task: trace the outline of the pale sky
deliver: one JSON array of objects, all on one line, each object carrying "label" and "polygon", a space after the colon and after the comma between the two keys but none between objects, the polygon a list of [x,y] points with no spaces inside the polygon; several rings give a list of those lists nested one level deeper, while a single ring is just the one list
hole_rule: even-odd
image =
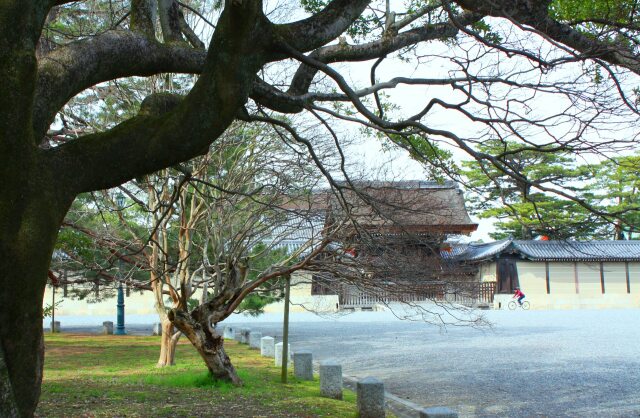
[{"label": "pale sky", "polygon": [[[395,179],[424,179],[425,175],[421,165],[412,160],[404,151],[383,151],[382,142],[378,139],[363,139],[362,145],[349,147],[349,157],[352,162],[364,171]],[[391,57],[378,66],[377,76],[378,81],[385,81],[397,76],[430,78],[445,77],[455,68],[449,59],[454,53],[451,45],[435,42],[429,42],[420,46],[414,53],[421,56],[419,65],[413,51],[406,53],[413,59],[407,63]],[[450,87],[428,87],[399,85],[394,89],[384,91],[390,100],[399,107],[395,112],[405,117],[419,111],[433,97],[440,97],[450,102],[457,102],[459,93],[454,92]],[[446,111],[436,107],[422,121],[430,127],[453,131],[460,136],[478,137],[480,127],[474,125],[453,111]],[[350,81],[355,89],[366,87],[370,85],[369,75],[372,62],[331,65]],[[530,103],[531,109],[517,110],[538,115],[549,114],[562,111],[566,103],[561,99],[540,93]],[[266,10],[278,10],[269,17],[279,22],[297,20],[304,16],[299,7],[291,9],[291,0],[268,0]],[[333,124],[341,138],[350,139],[356,137],[362,138],[359,128],[346,126],[346,122]],[[478,221],[480,229],[471,236],[472,240],[489,240],[488,234],[492,229],[492,220]],[[522,63],[516,59],[503,59],[499,63],[490,62],[502,71],[518,68]],[[281,65],[265,70],[274,74],[290,73],[297,67],[289,65],[287,69]],[[547,141],[542,132],[522,128],[527,138],[536,142],[536,136],[540,134],[540,141]],[[212,29],[196,17],[196,29],[203,32],[205,39],[209,37]],[[456,148],[448,146],[457,161],[469,158],[466,153]],[[478,61],[471,65],[482,74],[486,74],[489,70],[483,66],[487,61]],[[575,127],[559,125],[551,127],[557,132],[571,132]],[[566,73],[557,72],[548,76],[552,79],[562,79]],[[573,70],[580,73],[584,69],[578,63]],[[517,36],[516,30],[508,29],[512,35]],[[491,24],[499,25],[500,21],[492,20]],[[215,12],[207,17],[214,20]],[[629,136],[638,134],[629,130]],[[536,43],[534,39],[523,43]],[[471,56],[476,51],[470,49]],[[396,1],[391,1],[392,8]],[[616,121],[611,121],[614,127]]]}]

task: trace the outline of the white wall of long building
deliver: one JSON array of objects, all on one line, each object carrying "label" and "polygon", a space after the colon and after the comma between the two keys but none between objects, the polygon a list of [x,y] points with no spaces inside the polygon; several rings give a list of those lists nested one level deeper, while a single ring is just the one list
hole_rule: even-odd
[{"label": "white wall of long building", "polygon": [[[526,294],[526,298],[530,303],[532,309],[571,309],[594,308],[635,308],[640,307],[640,262],[602,262],[602,277],[599,262],[548,262],[548,287],[547,283],[547,268],[545,262],[521,260],[517,262],[518,277],[521,290]],[[484,263],[480,270],[480,276],[482,281],[496,281],[496,262]],[[513,296],[497,294],[494,299],[494,307],[504,309]],[[627,267],[628,269],[629,286],[627,286]]]},{"label": "white wall of long building", "polygon": [[[311,295],[311,276],[307,273],[299,273],[292,276],[291,299],[292,304],[290,310],[294,312],[312,311],[317,312],[335,312],[338,308],[338,295]],[[63,296],[63,289],[57,288],[55,298],[56,302],[62,302],[56,307],[55,316],[113,316],[115,322],[117,299],[115,295],[100,301],[91,303],[86,300],[79,300]],[[124,299],[126,315],[152,315],[157,313],[154,307],[155,301],[152,291],[136,291],[132,290],[129,296]],[[283,312],[285,304],[281,301],[267,305],[264,312]],[[47,285],[43,302],[43,307],[51,304],[53,288]],[[201,293],[196,293],[194,297],[199,298]]]}]

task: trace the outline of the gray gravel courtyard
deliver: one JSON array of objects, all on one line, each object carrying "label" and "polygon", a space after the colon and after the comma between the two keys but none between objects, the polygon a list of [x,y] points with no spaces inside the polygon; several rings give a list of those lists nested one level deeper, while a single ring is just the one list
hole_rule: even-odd
[{"label": "gray gravel courtyard", "polygon": [[[344,373],[358,377],[375,376],[383,380],[388,391],[421,405],[430,406],[445,405],[457,410],[462,417],[526,417],[537,416],[560,417],[640,417],[640,310],[601,310],[594,311],[489,311],[485,314],[494,327],[482,330],[471,328],[449,327],[445,330],[430,324],[397,320],[388,312],[364,312],[336,319],[319,318],[304,314],[293,315],[290,329],[292,350],[303,348],[312,349],[315,361],[334,357],[343,364]],[[268,315],[256,320],[238,315],[227,322],[247,326],[266,335],[282,336],[282,331],[278,316]]]}]

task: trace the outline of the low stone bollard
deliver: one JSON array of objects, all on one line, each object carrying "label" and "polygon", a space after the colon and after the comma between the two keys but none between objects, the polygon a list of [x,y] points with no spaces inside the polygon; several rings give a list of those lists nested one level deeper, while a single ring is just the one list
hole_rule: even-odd
[{"label": "low stone bollard", "polygon": [[224,327],[223,336],[223,338],[228,339],[234,339],[235,335],[234,332],[235,332],[233,327],[228,325]]},{"label": "low stone bollard", "polygon": [[384,384],[374,377],[367,377],[357,382],[356,386],[357,390],[357,407],[360,418],[385,418],[385,407]]},{"label": "low stone bollard", "polygon": [[343,397],[342,391],[343,387],[342,368],[340,364],[335,360],[329,359],[320,362],[319,370],[320,384],[320,390],[321,396],[341,400]]},{"label": "low stone bollard", "polygon": [[260,349],[261,345],[262,332],[258,332],[252,331],[249,335],[249,344],[250,348],[255,349]]},{"label": "low stone bollard", "polygon": [[113,335],[113,329],[114,325],[112,321],[104,321],[102,325],[103,325],[102,332],[103,335]]},{"label": "low stone bollard", "polygon": [[160,323],[154,323],[152,330],[152,335],[157,336],[161,336],[162,334],[162,324]]},{"label": "low stone bollard", "polygon": [[260,343],[261,355],[267,357],[274,357],[275,353],[275,341],[274,337],[266,336],[261,338]]},{"label": "low stone bollard", "polygon": [[429,408],[425,408],[420,411],[419,418],[458,418],[458,414],[454,411],[449,408],[445,407],[431,407]]},{"label": "low stone bollard", "polygon": [[245,344],[249,344],[249,338],[251,331],[249,328],[242,328],[241,331],[241,338],[240,343]]},{"label": "low stone bollard", "polygon": [[[279,367],[283,366],[282,365],[283,343],[281,342],[276,344],[275,345],[274,355],[275,359],[275,365]],[[288,363],[292,362],[291,361],[291,352],[290,345],[288,345]]]},{"label": "low stone bollard", "polygon": [[52,332],[57,333],[59,333],[61,329],[61,325],[60,321],[54,321],[52,322],[51,323],[51,328]]},{"label": "low stone bollard", "polygon": [[312,352],[307,350],[299,350],[293,353],[294,375],[297,379],[304,380],[313,380],[313,371]]}]

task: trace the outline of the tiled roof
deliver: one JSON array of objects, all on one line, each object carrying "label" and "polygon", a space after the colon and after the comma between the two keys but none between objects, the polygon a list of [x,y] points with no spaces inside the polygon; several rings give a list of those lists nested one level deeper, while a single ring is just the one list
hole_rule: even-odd
[{"label": "tiled roof", "polygon": [[[454,181],[446,181],[442,183],[430,181],[356,181],[349,184],[342,182],[339,196],[330,191],[320,192],[298,200],[294,199],[281,204],[281,208],[295,212],[325,214],[332,220],[342,219],[347,216],[356,223],[358,228],[374,233],[395,234],[407,233],[424,234],[434,233],[457,234],[468,234],[476,230],[478,225],[471,220],[466,209],[463,193]],[[354,233],[348,225],[343,228],[349,234]]]},{"label": "tiled roof", "polygon": [[286,248],[290,253],[295,251],[306,244],[310,247],[303,251],[302,255],[309,253],[313,247],[319,243],[322,237],[321,235],[324,224],[324,217],[318,216],[310,216],[306,217],[289,215],[285,221],[271,230],[269,235],[263,239],[264,243],[274,248]]},{"label": "tiled roof", "polygon": [[476,243],[452,245],[449,250],[445,252],[440,252],[444,259],[445,258],[467,261],[476,261],[491,258],[499,253],[512,243],[510,240],[503,240],[489,243]]},{"label": "tiled roof", "polygon": [[514,240],[508,239],[491,243],[479,244],[469,244],[455,256],[455,259],[463,261],[477,261],[490,259],[502,254],[515,254],[527,259],[542,261],[640,261],[640,241],[635,240],[625,241],[548,241],[526,240]]},{"label": "tiled roof", "polygon": [[[356,183],[357,192],[343,188],[342,193],[349,206],[349,215],[360,227],[373,231],[379,230],[385,233],[400,233],[404,232],[419,233],[441,232],[448,233],[469,233],[477,229],[477,224],[471,221],[466,209],[463,193],[454,182],[439,183],[422,181],[405,181],[401,182],[368,182]],[[340,201],[333,194],[329,199],[330,213],[337,218],[342,217],[344,210]]]}]

